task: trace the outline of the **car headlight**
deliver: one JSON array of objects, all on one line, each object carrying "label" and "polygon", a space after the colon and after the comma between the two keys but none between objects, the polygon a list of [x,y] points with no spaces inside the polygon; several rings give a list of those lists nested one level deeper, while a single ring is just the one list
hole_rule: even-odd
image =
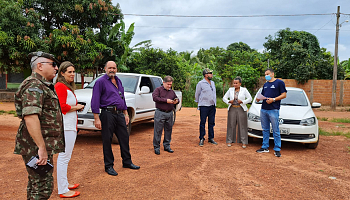
[{"label": "car headlight", "polygon": [[315,125],[316,124],[316,120],[315,117],[310,117],[312,118],[303,119],[300,121],[300,125],[307,126]]},{"label": "car headlight", "polygon": [[256,122],[260,122],[261,121],[259,116],[251,113],[248,113],[248,120]]}]

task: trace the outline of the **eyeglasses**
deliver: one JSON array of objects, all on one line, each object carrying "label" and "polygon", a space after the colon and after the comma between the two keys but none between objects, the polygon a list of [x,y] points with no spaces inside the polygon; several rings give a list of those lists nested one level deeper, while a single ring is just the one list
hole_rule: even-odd
[{"label": "eyeglasses", "polygon": [[55,62],[40,62],[43,63],[48,63],[53,64],[51,65],[55,68],[57,65],[57,63]]},{"label": "eyeglasses", "polygon": [[124,97],[120,91],[119,90],[119,94],[122,100],[123,98],[124,100]]},{"label": "eyeglasses", "polygon": [[212,72],[208,72],[207,74],[212,74]]}]

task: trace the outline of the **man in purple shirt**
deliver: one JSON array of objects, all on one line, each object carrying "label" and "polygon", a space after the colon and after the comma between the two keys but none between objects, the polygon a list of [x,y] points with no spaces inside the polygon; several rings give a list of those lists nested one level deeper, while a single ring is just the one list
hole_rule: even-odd
[{"label": "man in purple shirt", "polygon": [[164,150],[170,153],[174,152],[170,147],[171,138],[173,122],[173,116],[174,104],[178,104],[179,100],[174,91],[171,90],[173,79],[171,76],[166,76],[163,81],[163,85],[155,89],[152,95],[157,109],[156,109],[154,117],[154,134],[153,143],[155,154],[160,155],[160,144],[163,128],[164,130],[164,138],[163,142]]},{"label": "man in purple shirt", "polygon": [[[116,63],[112,61],[108,61],[104,67],[106,74],[96,81],[93,91],[91,102],[91,109],[94,115],[94,123],[95,127],[102,130],[103,151],[104,157],[105,171],[110,175],[115,176],[119,174],[113,169],[114,159],[111,144],[113,133],[115,133],[119,142],[123,166],[124,168],[139,169],[140,167],[133,164],[131,158],[129,144],[129,135],[127,129],[127,125],[129,122],[129,117],[127,112],[127,108],[124,96],[124,89],[121,80],[115,75],[117,71]],[[100,112],[100,107],[101,109],[101,115]]]}]

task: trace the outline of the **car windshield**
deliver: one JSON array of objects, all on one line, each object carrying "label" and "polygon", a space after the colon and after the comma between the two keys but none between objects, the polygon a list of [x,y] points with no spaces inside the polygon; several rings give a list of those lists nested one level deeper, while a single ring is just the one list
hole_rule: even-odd
[{"label": "car windshield", "polygon": [[[122,83],[124,88],[124,92],[126,92],[135,93],[137,84],[139,77],[134,75],[129,75],[117,74],[118,78],[120,79]],[[98,79],[102,77],[104,75],[101,75],[88,84],[85,88],[89,88],[92,89]]]},{"label": "car windshield", "polygon": [[[287,96],[286,98],[281,100],[281,105],[296,106],[306,106],[308,105],[306,97],[304,93],[305,92],[294,90],[287,90]],[[263,103],[262,102],[262,100],[257,103],[259,104]],[[261,89],[258,91],[261,92]]]}]

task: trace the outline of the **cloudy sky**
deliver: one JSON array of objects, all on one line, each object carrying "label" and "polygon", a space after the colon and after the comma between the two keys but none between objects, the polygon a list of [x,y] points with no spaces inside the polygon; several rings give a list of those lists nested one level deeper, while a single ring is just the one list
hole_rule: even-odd
[{"label": "cloudy sky", "polygon": [[[245,0],[241,1],[225,0],[113,0],[113,5],[119,3],[123,14],[150,15],[169,15],[192,16],[233,16],[278,15],[321,14],[329,14],[327,15],[316,15],[285,17],[286,16],[270,17],[170,17],[125,15],[124,20],[128,28],[131,23],[135,22],[135,35],[132,45],[144,40],[152,40],[152,47],[159,48],[166,50],[171,48],[177,51],[192,51],[195,53],[201,48],[206,49],[217,46],[225,48],[232,43],[241,41],[248,44],[252,48],[259,50],[261,53],[264,49],[263,44],[266,40],[265,37],[269,35],[274,35],[277,31],[288,27],[292,30],[306,31],[315,35],[318,39],[321,47],[327,48],[327,51],[334,53],[336,26],[336,18],[337,6],[340,6],[341,17],[340,18],[340,23],[350,19],[350,0],[279,0]],[[340,61],[345,60],[350,58],[350,22],[342,24],[339,34],[339,55]]]}]

